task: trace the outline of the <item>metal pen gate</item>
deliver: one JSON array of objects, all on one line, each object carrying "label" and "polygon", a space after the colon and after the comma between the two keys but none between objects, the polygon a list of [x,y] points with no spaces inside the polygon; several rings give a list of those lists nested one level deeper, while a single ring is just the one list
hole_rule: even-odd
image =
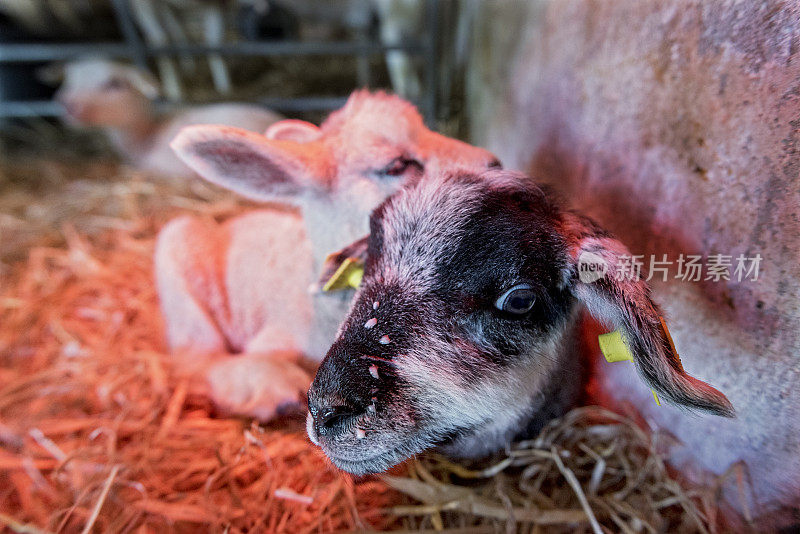
[{"label": "metal pen gate", "polygon": [[[437,108],[437,47],[439,0],[424,0],[425,31],[412,42],[394,43],[383,43],[375,39],[354,41],[239,41],[213,46],[195,44],[185,45],[152,46],[144,41],[138,31],[127,0],[110,0],[114,10],[114,15],[124,40],[120,42],[88,43],[0,43],[0,63],[28,63],[70,60],[89,55],[126,59],[148,70],[147,59],[166,56],[202,56],[213,54],[224,56],[349,56],[365,58],[391,51],[400,51],[422,58],[424,66],[423,79],[424,87],[418,104],[429,126],[434,124]],[[261,97],[256,102],[272,109],[289,113],[331,110],[339,107],[346,101],[346,95],[322,95],[307,97],[285,98]],[[57,102],[46,100],[0,100],[0,118],[10,118],[58,116],[63,111]],[[353,88],[368,86],[370,77],[368,60],[365,69],[360,67]]]}]

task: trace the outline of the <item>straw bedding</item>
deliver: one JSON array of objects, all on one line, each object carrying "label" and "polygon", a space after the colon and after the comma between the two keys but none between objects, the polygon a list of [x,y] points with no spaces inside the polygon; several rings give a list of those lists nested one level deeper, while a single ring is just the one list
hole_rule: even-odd
[{"label": "straw bedding", "polygon": [[465,466],[432,454],[407,462],[387,476],[356,479],[336,471],[304,436],[302,420],[288,419],[265,426],[246,420],[219,416],[205,398],[194,396],[174,373],[162,339],[162,325],[153,283],[151,258],[156,231],[168,218],[185,211],[220,219],[250,207],[231,196],[197,184],[182,186],[152,181],[109,163],[29,161],[3,164],[0,185],[3,272],[0,284],[0,524],[15,532],[319,532],[382,529],[466,532],[708,532],[716,529],[714,487],[685,491],[670,477],[657,450],[657,439],[622,417],[594,408],[579,409],[548,427],[537,439],[517,444],[495,458]]}]

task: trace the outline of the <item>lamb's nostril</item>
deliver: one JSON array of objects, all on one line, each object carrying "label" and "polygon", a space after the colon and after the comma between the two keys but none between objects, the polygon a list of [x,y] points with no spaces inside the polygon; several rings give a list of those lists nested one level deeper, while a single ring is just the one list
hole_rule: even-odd
[{"label": "lamb's nostril", "polygon": [[494,158],[488,162],[488,168],[491,169],[501,169],[502,165],[498,158]]},{"label": "lamb's nostril", "polygon": [[323,409],[318,412],[318,431],[322,434],[329,434],[336,431],[346,425],[348,421],[357,416],[358,412],[346,406],[336,406]]}]

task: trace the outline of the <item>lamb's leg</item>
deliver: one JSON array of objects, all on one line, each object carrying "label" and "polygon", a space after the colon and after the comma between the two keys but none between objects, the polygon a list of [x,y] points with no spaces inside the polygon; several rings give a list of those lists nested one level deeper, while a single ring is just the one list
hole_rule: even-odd
[{"label": "lamb's leg", "polygon": [[269,353],[247,353],[234,358],[220,359],[209,367],[206,376],[210,397],[218,408],[227,413],[254,417],[263,421],[271,420],[275,416],[297,411],[305,405],[306,392],[310,386],[312,379],[308,373],[295,363],[299,355],[292,351],[274,351]]},{"label": "lamb's leg", "polygon": [[[160,233],[156,255],[157,280],[171,348],[175,351],[179,373],[191,376],[192,390],[208,396],[222,412],[268,420],[279,414],[302,406],[312,378],[296,363],[303,349],[300,345],[307,335],[309,306],[306,288],[310,281],[310,253],[300,245],[305,242],[303,227],[294,216],[268,212],[254,212],[220,227],[194,217],[181,217],[170,222]],[[293,250],[285,250],[278,246],[285,240],[292,244]],[[260,328],[251,332],[243,325],[260,324]],[[276,314],[266,313],[277,305],[282,311]],[[264,301],[268,296],[271,306],[265,306]],[[282,237],[276,243],[275,234]],[[233,357],[232,351],[242,351]]]},{"label": "lamb's leg", "polygon": [[224,308],[219,284],[220,278],[218,256],[222,253],[212,225],[194,217],[184,216],[170,221],[159,233],[155,255],[155,275],[169,348],[175,354],[191,354],[202,355],[223,353],[228,349],[226,339],[218,323],[219,318],[214,316],[215,309]]},{"label": "lamb's leg", "polygon": [[312,379],[298,364],[301,354],[293,335],[283,327],[267,324],[249,341],[242,355],[218,361],[209,366],[205,376],[210,396],[215,404],[224,412],[253,417],[266,421],[278,415],[304,407],[306,394]]}]

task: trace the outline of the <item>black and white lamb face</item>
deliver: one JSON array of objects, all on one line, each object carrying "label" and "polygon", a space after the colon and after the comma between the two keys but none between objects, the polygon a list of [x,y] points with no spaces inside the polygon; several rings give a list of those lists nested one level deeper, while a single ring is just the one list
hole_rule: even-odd
[{"label": "black and white lamb face", "polygon": [[724,396],[706,384],[687,376],[668,349],[658,322],[658,308],[650,301],[648,287],[599,279],[590,286],[577,280],[576,259],[582,247],[608,259],[627,250],[586,219],[560,211],[528,177],[506,171],[489,171],[478,175],[467,172],[428,176],[384,202],[371,216],[369,236],[339,256],[365,256],[365,274],[349,315],[317,373],[309,393],[308,433],[338,467],[356,474],[381,471],[427,448],[441,444],[457,455],[478,456],[495,450],[523,431],[538,412],[547,411],[550,402],[565,410],[582,383],[571,341],[577,301],[582,301],[592,313],[626,329],[640,373],[669,400],[722,413],[731,410]]}]

